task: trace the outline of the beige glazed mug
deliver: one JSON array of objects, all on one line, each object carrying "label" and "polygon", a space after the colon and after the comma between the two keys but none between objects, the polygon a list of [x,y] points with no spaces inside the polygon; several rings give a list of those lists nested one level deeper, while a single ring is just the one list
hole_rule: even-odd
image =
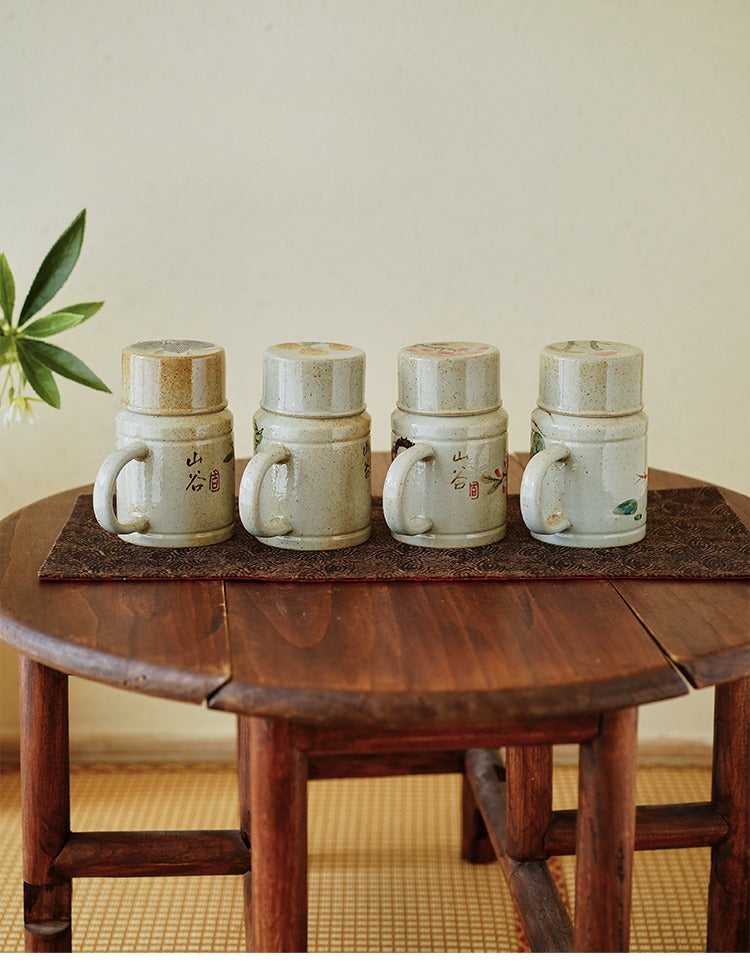
[{"label": "beige glazed mug", "polygon": [[264,355],[262,401],[254,418],[255,452],[243,474],[239,495],[240,518],[245,528],[263,543],[280,548],[303,550],[331,550],[357,545],[367,540],[371,532],[370,448],[370,416],[365,409],[365,354],[357,347],[331,342],[287,342],[268,348]]},{"label": "beige glazed mug", "polygon": [[[133,544],[161,547],[185,547],[223,542],[234,533],[234,469],[233,424],[225,396],[225,355],[222,348],[212,343],[189,340],[157,340],[137,343],[124,349],[122,357],[122,406],[115,418],[116,450],[101,464],[94,487],[94,510],[98,523],[106,530]],[[116,510],[112,502],[116,491]]]},{"label": "beige glazed mug", "polygon": [[611,547],[639,542],[646,534],[647,470],[647,415],[643,412],[642,389],[643,353],[639,348],[623,343],[593,340],[559,342],[546,347],[541,351],[538,406],[531,415],[531,459],[523,474],[520,501],[523,518],[534,539],[557,545],[579,547]]},{"label": "beige glazed mug", "polygon": [[502,540],[506,532],[507,500],[507,415],[500,403],[500,352],[495,346],[466,342],[417,343],[400,350],[398,362],[398,401],[391,418],[393,459],[384,482],[383,503],[384,517],[395,539],[404,543],[437,548],[471,547]]}]

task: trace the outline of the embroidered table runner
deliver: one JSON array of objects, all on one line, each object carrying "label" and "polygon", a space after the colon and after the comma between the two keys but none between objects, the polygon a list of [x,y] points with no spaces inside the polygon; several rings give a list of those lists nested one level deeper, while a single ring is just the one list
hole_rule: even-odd
[{"label": "embroidered table runner", "polygon": [[91,495],[81,495],[38,574],[45,581],[152,580],[196,579],[200,580],[329,581],[482,580],[597,578],[718,579],[750,577],[750,533],[715,487],[658,490],[648,493],[647,537],[637,544],[612,548],[570,548],[544,544],[530,537],[521,517],[518,496],[508,497],[508,530],[504,540],[487,546],[458,549],[433,549],[402,544],[393,539],[385,523],[379,498],[373,501],[372,537],[363,545],[331,551],[302,552],[265,546],[247,533],[237,519],[236,534],[223,544],[177,549],[134,546],[102,530],[94,519]]}]

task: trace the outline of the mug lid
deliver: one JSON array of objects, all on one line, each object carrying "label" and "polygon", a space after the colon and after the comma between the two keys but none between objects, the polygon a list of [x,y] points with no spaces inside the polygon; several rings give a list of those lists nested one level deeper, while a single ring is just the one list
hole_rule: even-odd
[{"label": "mug lid", "polygon": [[624,343],[597,340],[570,340],[548,345],[541,350],[540,362],[538,406],[550,412],[586,416],[621,416],[638,412],[643,408],[642,393],[643,353],[640,348]]},{"label": "mug lid", "polygon": [[263,362],[263,390],[261,407],[274,413],[306,417],[344,417],[359,414],[365,410],[365,353],[360,349],[343,343],[318,341],[280,343],[266,349]]},{"label": "mug lid", "polygon": [[404,348],[398,354],[398,408],[409,413],[447,416],[486,413],[500,408],[500,353],[497,347],[483,343],[457,342],[418,343]]},{"label": "mug lid", "polygon": [[210,413],[224,409],[227,405],[225,393],[225,352],[219,345],[203,341],[161,339],[136,343],[125,348],[122,354],[122,393],[124,406],[132,411],[145,414],[178,415]]}]

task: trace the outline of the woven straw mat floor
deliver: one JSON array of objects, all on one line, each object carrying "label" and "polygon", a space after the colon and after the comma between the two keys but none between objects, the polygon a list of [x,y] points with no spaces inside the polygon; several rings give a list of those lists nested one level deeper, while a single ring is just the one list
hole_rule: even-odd
[{"label": "woven straw mat floor", "polygon": [[[432,775],[310,783],[309,949],[324,952],[402,952],[517,951],[526,948],[498,865],[468,865],[459,858],[460,775]],[[188,879],[78,879],[74,884],[74,951],[227,952],[243,951],[242,881],[236,877],[204,877]],[[233,768],[222,765],[133,765],[74,767],[72,779],[72,830],[198,828],[236,828],[236,788]],[[636,853],[631,951],[703,952],[709,851],[698,850]],[[21,891],[20,797],[18,772],[0,774],[0,951],[23,951]],[[642,768],[638,774],[638,801],[645,804],[710,797],[710,772],[702,767]],[[562,765],[555,768],[555,805],[564,808],[576,805],[576,766]],[[574,858],[554,859],[553,872],[571,908],[574,883]]]}]

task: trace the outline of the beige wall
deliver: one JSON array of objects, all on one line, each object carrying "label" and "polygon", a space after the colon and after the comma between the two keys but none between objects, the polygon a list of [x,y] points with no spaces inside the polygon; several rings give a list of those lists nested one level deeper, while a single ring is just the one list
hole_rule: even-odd
[{"label": "beige wall", "polygon": [[[286,0],[162,0],[151,2],[5,0],[0,7],[0,74],[2,85],[0,240],[25,294],[41,255],[83,205],[89,209],[88,233],[81,261],[58,304],[104,297],[102,314],[59,341],[85,359],[116,391],[112,399],[64,382],[62,411],[44,410],[36,427],[0,432],[0,515],[53,491],[90,481],[111,444],[122,345],[151,336],[210,337],[226,346],[238,455],[250,454],[250,418],[260,395],[260,352],[277,340],[315,338],[353,341],[368,353],[368,398],[376,449],[387,447],[397,349],[416,340],[462,338],[493,342],[502,349],[504,398],[513,449],[527,447],[529,413],[535,403],[537,350],[551,340],[589,336],[630,341],[645,349],[650,462],[748,491],[747,400],[750,288],[749,4],[742,0],[611,0]],[[74,736],[228,734],[230,721],[160,704],[77,682]],[[709,737],[710,697],[645,711],[641,731],[647,735]],[[1,649],[0,736],[16,730],[13,655]]]}]

